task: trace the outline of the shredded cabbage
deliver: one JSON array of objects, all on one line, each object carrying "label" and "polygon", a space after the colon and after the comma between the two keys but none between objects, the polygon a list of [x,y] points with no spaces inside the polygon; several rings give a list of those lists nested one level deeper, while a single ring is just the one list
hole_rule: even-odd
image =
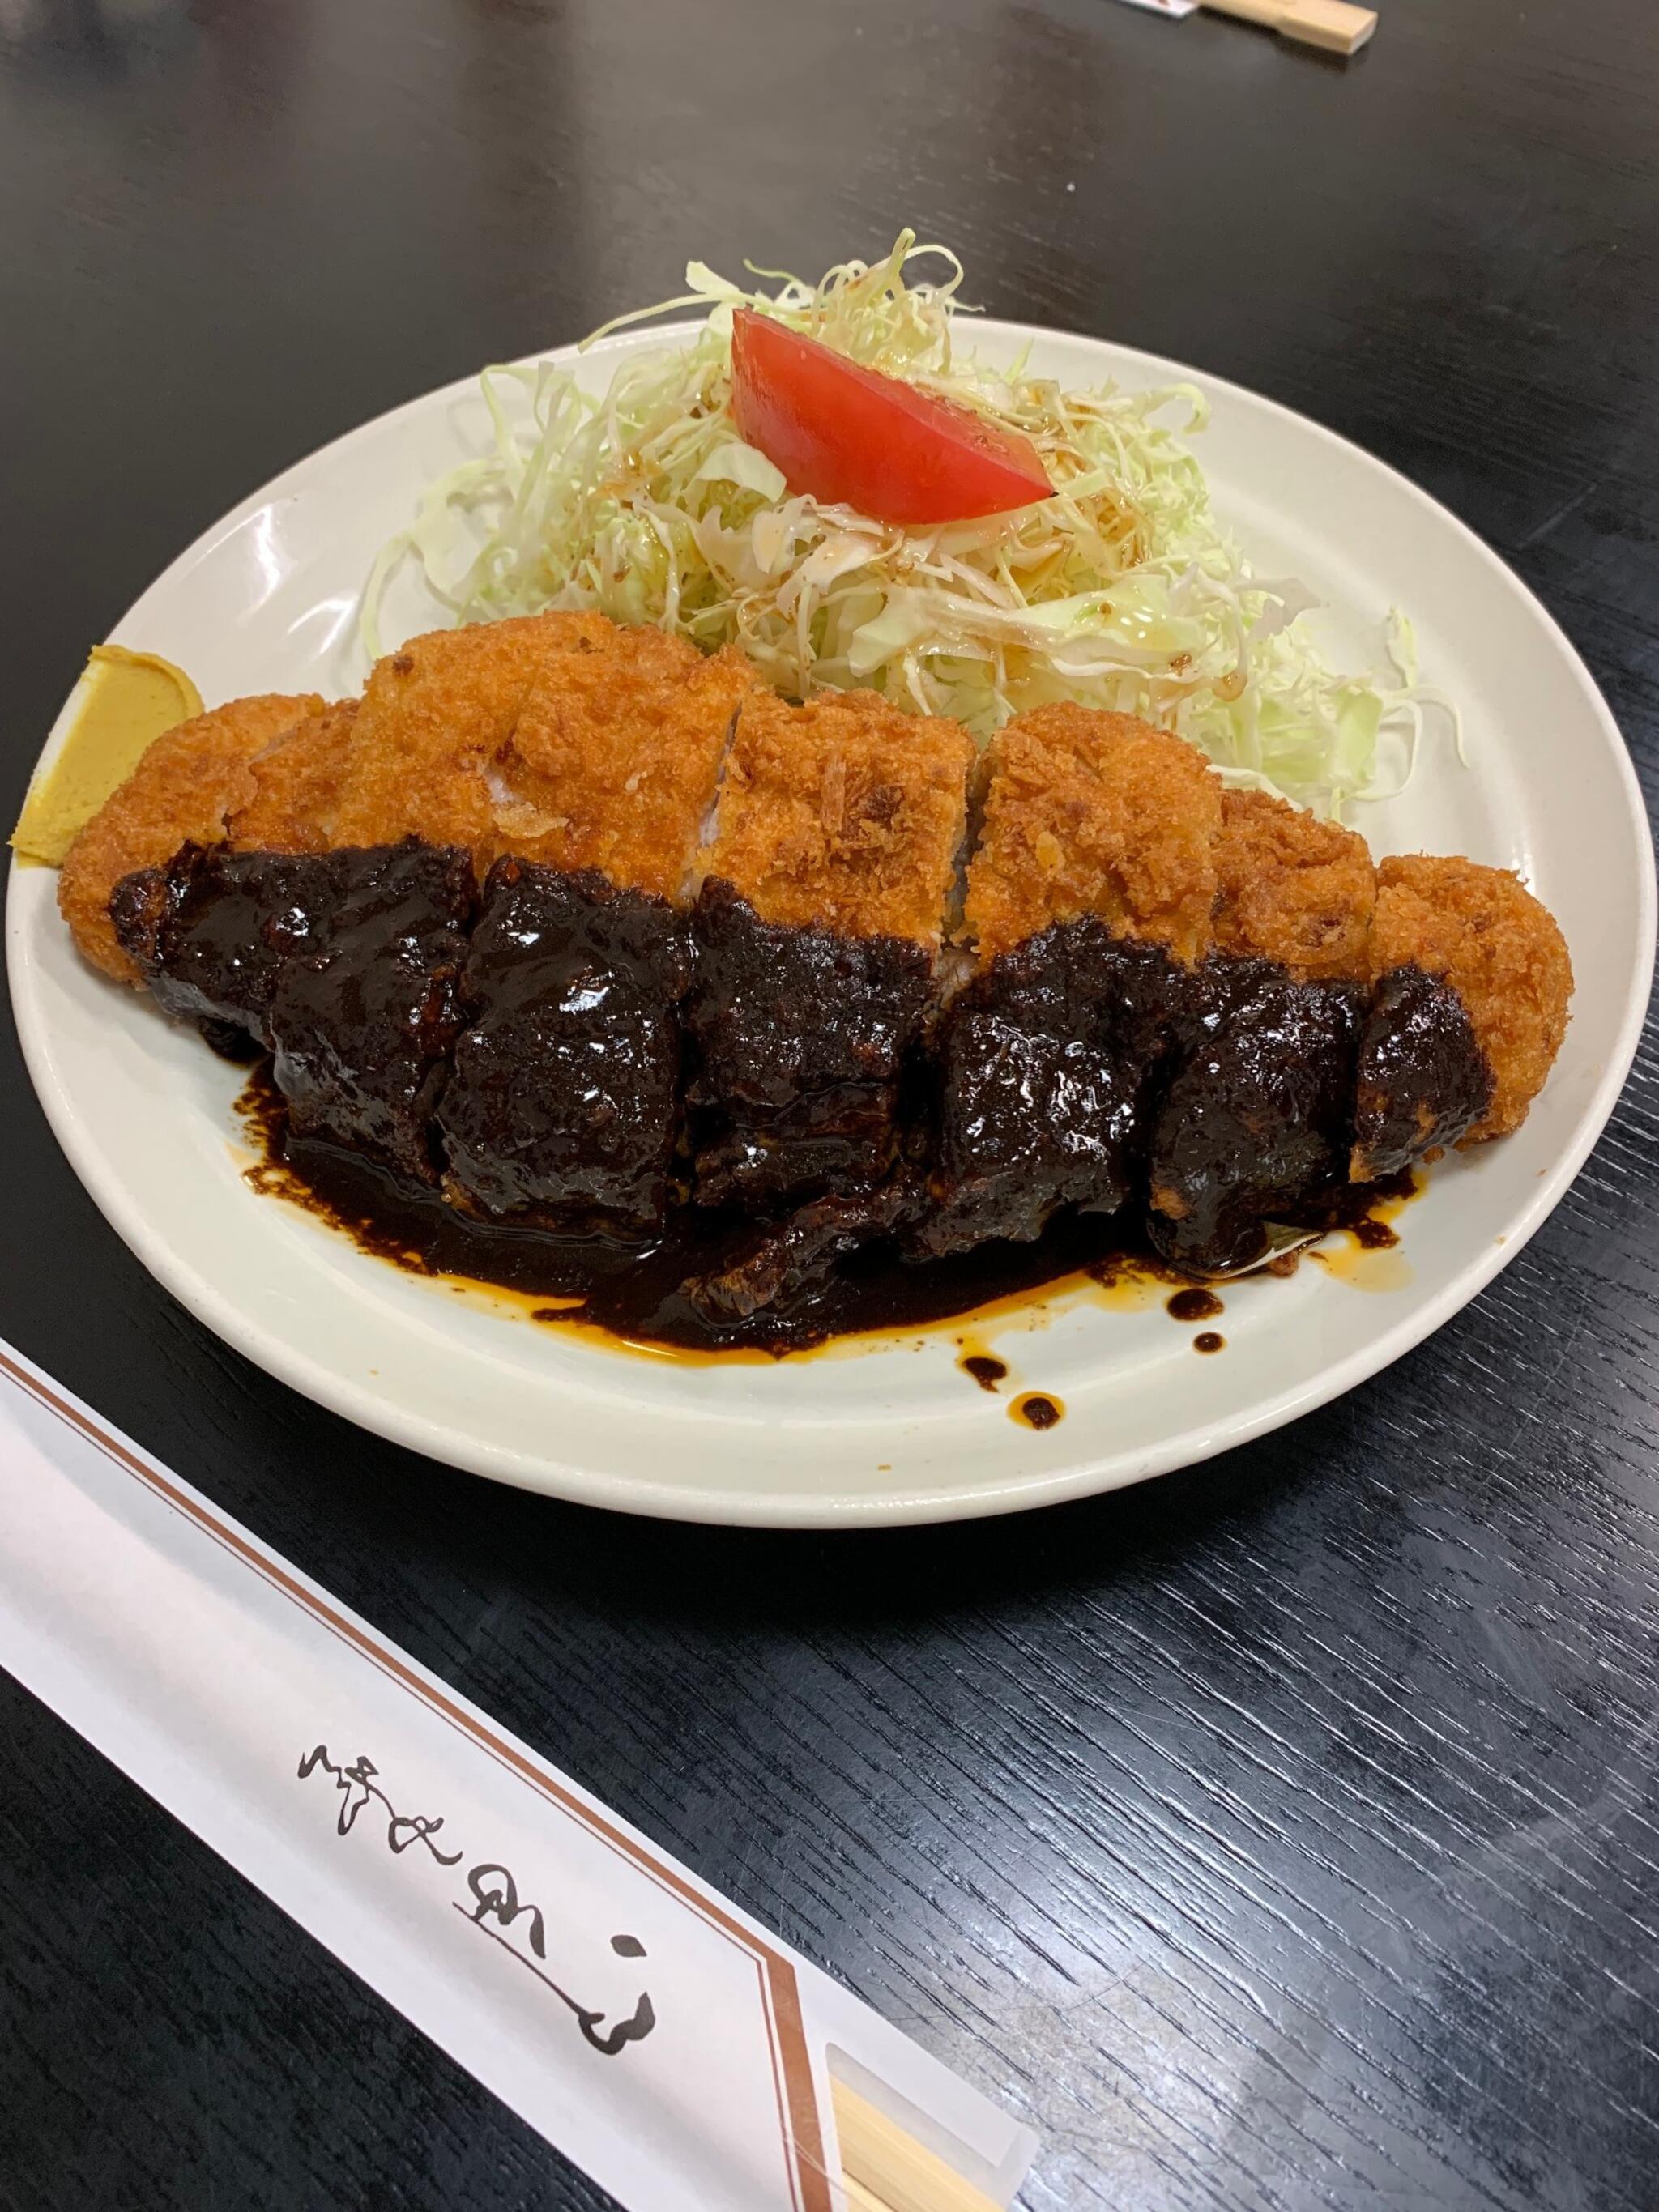
[{"label": "shredded cabbage", "polygon": [[[1298,620],[1315,602],[1295,580],[1261,578],[1215,521],[1203,472],[1184,441],[1204,428],[1208,404],[1198,389],[1065,391],[1019,362],[1000,370],[952,345],[962,265],[945,247],[919,246],[907,230],[882,262],[842,264],[813,287],[783,273],[750,270],[776,291],[744,290],[692,262],[685,295],[605,328],[693,304],[711,311],[690,343],[624,359],[599,399],[550,363],[487,368],[481,379],[495,448],[428,486],[412,526],[383,548],[365,594],[364,641],[378,657],[380,611],[389,577],[412,556],[434,598],[460,623],[564,607],[597,607],[623,623],[658,623],[710,650],[736,641],[769,682],[797,699],[829,687],[871,686],[908,710],[955,716],[983,738],[1018,710],[1057,699],[1137,713],[1189,738],[1234,785],[1269,789],[1334,817],[1353,799],[1378,795],[1379,732],[1398,730],[1411,775],[1426,705],[1454,710],[1417,683],[1409,624],[1395,616],[1389,641],[1394,676],[1344,674],[1328,666]],[[789,492],[779,470],[738,436],[729,409],[731,308],[754,307],[863,363],[972,407],[1033,441],[1055,495],[1012,514],[908,531]],[[907,272],[925,256],[945,263],[939,282],[915,281]]]}]

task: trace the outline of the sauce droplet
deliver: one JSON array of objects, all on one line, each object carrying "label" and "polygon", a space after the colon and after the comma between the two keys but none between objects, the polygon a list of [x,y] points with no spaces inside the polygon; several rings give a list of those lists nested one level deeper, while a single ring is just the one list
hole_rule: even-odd
[{"label": "sauce droplet", "polygon": [[1064,1408],[1060,1401],[1046,1395],[1028,1393],[1017,1399],[1010,1408],[1011,1417],[1019,1420],[1036,1430],[1044,1431],[1056,1425],[1063,1418]]},{"label": "sauce droplet", "polygon": [[1218,1317],[1224,1310],[1222,1300],[1208,1289],[1195,1286],[1177,1291],[1166,1301],[1166,1310],[1176,1322],[1193,1322]]},{"label": "sauce droplet", "polygon": [[1224,1348],[1224,1337],[1214,1332],[1203,1332],[1194,1340],[1194,1349],[1201,1353],[1215,1353]]},{"label": "sauce droplet", "polygon": [[1008,1370],[1006,1362],[988,1355],[971,1354],[963,1358],[959,1364],[963,1371],[975,1379],[982,1389],[994,1394],[998,1383],[1006,1377]]}]

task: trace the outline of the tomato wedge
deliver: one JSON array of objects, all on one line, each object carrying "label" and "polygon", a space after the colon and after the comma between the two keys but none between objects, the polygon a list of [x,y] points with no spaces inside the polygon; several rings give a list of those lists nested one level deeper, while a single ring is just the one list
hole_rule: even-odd
[{"label": "tomato wedge", "polygon": [[791,491],[828,503],[845,503],[875,519],[903,526],[937,524],[1002,513],[1048,497],[1053,492],[1034,445],[966,408],[870,369],[763,315],[742,308],[734,313],[732,337],[732,410],[740,434],[781,470]]}]

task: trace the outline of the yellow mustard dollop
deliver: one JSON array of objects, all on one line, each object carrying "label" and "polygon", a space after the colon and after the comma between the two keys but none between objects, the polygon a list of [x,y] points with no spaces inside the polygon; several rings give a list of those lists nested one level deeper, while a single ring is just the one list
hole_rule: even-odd
[{"label": "yellow mustard dollop", "polygon": [[81,829],[132,771],[150,744],[161,734],[204,711],[200,695],[187,674],[160,657],[101,643],[92,649],[80,686],[76,714],[55,758],[33,781],[9,843],[24,865],[60,866]]}]

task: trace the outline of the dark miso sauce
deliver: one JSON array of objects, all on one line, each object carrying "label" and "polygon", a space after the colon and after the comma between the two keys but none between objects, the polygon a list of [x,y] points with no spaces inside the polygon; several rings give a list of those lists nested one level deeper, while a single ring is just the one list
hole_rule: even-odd
[{"label": "dark miso sauce", "polygon": [[1010,1409],[1012,1417],[1035,1430],[1041,1431],[1053,1427],[1063,1418],[1064,1406],[1059,1400],[1048,1394],[1028,1393],[1017,1399]]},{"label": "dark miso sauce", "polygon": [[[680,1294],[686,1278],[714,1270],[753,1228],[741,1215],[677,1208],[661,1237],[644,1245],[600,1235],[567,1236],[474,1218],[361,1155],[326,1144],[290,1141],[283,1103],[264,1063],[252,1072],[238,1105],[246,1132],[263,1158],[247,1174],[254,1188],[298,1205],[349,1236],[362,1250],[418,1274],[464,1279],[521,1295],[540,1323],[594,1328],[617,1340],[636,1340],[696,1355],[758,1351],[782,1357],[847,1334],[904,1331],[964,1315],[999,1300],[1032,1294],[1082,1272],[1107,1283],[1133,1273],[1182,1282],[1139,1247],[1130,1224],[1098,1217],[1063,1217],[1032,1243],[992,1243],[961,1256],[917,1263],[901,1260],[895,1245],[877,1243],[857,1252],[807,1314],[758,1316],[749,1325],[714,1326]],[[1318,1225],[1355,1227],[1377,1202],[1411,1195],[1409,1174],[1358,1192],[1338,1192],[1324,1202]],[[1010,1406],[1015,1417],[1042,1428],[1061,1418],[1057,1401],[1030,1396]],[[982,1388],[993,1390],[1007,1372],[1002,1362],[975,1357],[961,1364]]]},{"label": "dark miso sauce", "polygon": [[1215,1318],[1224,1311],[1222,1300],[1212,1291],[1200,1286],[1192,1285],[1176,1292],[1166,1301],[1166,1311],[1177,1322],[1192,1322]]},{"label": "dark miso sauce", "polygon": [[958,1363],[964,1371],[988,1392],[995,1392],[998,1384],[1006,1377],[1008,1371],[1006,1364],[993,1356],[982,1354],[968,1354]]},{"label": "dark miso sauce", "polygon": [[1225,1339],[1218,1333],[1207,1331],[1200,1334],[1194,1340],[1194,1349],[1201,1353],[1214,1353],[1224,1349]]}]

